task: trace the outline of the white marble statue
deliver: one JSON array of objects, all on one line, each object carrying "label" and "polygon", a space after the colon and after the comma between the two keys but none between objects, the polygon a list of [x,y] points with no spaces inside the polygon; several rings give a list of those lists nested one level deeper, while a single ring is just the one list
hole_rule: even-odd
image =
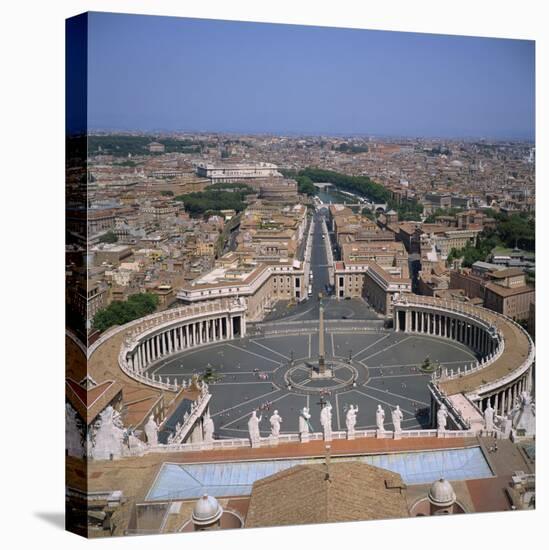
[{"label": "white marble statue", "polygon": [[332,405],[328,402],[321,410],[320,418],[320,422],[324,432],[324,440],[331,440],[332,430]]},{"label": "white marble statue", "polygon": [[513,434],[520,437],[532,438],[535,434],[535,409],[531,394],[527,391],[524,391],[520,394],[519,403],[516,409],[511,413],[512,419]]},{"label": "white marble statue", "polygon": [[403,419],[403,414],[399,406],[400,405],[397,405],[395,410],[392,411],[392,421],[395,433],[398,433],[402,431],[401,424],[401,423]]},{"label": "white marble statue", "polygon": [[357,420],[358,406],[350,405],[348,410],[346,414],[346,425],[347,431],[349,435],[354,435]]},{"label": "white marble statue", "polygon": [[254,410],[251,415],[248,421],[248,427],[250,439],[252,442],[258,442],[260,439],[260,435],[259,424],[263,416],[257,416],[257,412],[258,411]]},{"label": "white marble statue", "polygon": [[495,412],[491,405],[489,401],[488,402],[488,406],[485,408],[484,413],[484,429],[489,432],[493,431],[494,429],[494,414]]},{"label": "white marble statue", "polygon": [[310,432],[310,421],[311,415],[308,407],[304,407],[300,412],[299,421],[299,432],[301,436],[307,436]]},{"label": "white marble statue", "polygon": [[448,413],[446,406],[442,403],[437,413],[437,429],[441,431],[447,430],[446,429],[446,428]]},{"label": "white marble statue", "polygon": [[213,420],[210,415],[209,411],[207,411],[203,419],[203,439],[204,443],[212,443],[213,441],[214,428],[214,424]]},{"label": "white marble statue", "polygon": [[497,426],[501,433],[501,436],[505,439],[509,438],[511,434],[512,426],[512,420],[510,415],[506,415],[502,416],[498,415],[494,415],[494,418],[497,424]]},{"label": "white marble statue", "polygon": [[271,436],[276,438],[279,437],[280,433],[280,425],[282,421],[282,419],[278,413],[278,410],[275,410],[273,415],[271,416],[269,420],[271,425]]},{"label": "white marble statue", "polygon": [[149,446],[158,446],[158,426],[154,418],[154,415],[151,414],[148,421],[144,427],[145,433]]},{"label": "white marble statue", "polygon": [[147,444],[146,444],[137,437],[133,431],[128,432],[128,446],[131,451],[139,451],[141,455],[143,451],[147,448]]},{"label": "white marble statue", "polygon": [[385,413],[383,408],[381,404],[378,404],[376,412],[376,422],[377,428],[380,432],[384,432],[385,431],[384,426]]},{"label": "white marble statue", "polygon": [[94,445],[92,449],[92,458],[99,460],[104,460],[120,457],[123,453],[125,430],[121,424],[120,415],[113,407],[109,405],[100,414],[100,418],[97,426],[97,430],[95,434]]}]

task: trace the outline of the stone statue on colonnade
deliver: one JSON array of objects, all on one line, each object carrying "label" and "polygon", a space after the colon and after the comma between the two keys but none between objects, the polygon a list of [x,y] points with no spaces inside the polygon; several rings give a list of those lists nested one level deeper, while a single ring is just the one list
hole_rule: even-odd
[{"label": "stone statue on colonnade", "polygon": [[207,411],[203,419],[203,443],[212,443],[213,441],[214,428],[214,424],[213,420],[210,415],[209,411]]},{"label": "stone statue on colonnade", "polygon": [[530,438],[535,435],[535,408],[531,394],[527,391],[523,391],[520,395],[518,407],[511,413],[512,420],[513,434],[514,437],[523,437]]},{"label": "stone statue on colonnade", "polygon": [[100,415],[100,419],[96,424],[96,431],[91,454],[94,459],[105,460],[122,456],[126,431],[122,424],[119,412],[109,404]]},{"label": "stone statue on colonnade", "polygon": [[494,429],[494,414],[495,412],[491,405],[490,401],[488,401],[488,404],[484,411],[484,429],[489,432],[493,431]]},{"label": "stone statue on colonnade", "polygon": [[399,434],[402,430],[401,425],[401,423],[403,419],[403,414],[401,410],[399,405],[397,405],[395,410],[392,411],[392,421],[394,428],[394,432]]},{"label": "stone statue on colonnade", "polygon": [[354,438],[355,432],[355,428],[357,420],[358,406],[350,405],[346,415],[346,426],[347,430],[348,438]]},{"label": "stone statue on colonnade", "polygon": [[332,406],[329,401],[321,410],[320,418],[320,422],[324,432],[324,439],[330,442],[332,435]]},{"label": "stone statue on colonnade", "polygon": [[275,438],[278,438],[280,434],[280,425],[282,421],[282,419],[278,413],[278,410],[275,410],[273,415],[271,416],[269,420],[271,425],[271,436]]},{"label": "stone statue on colonnade", "polygon": [[311,415],[308,407],[304,407],[300,412],[299,419],[299,432],[302,440],[307,440],[309,436],[310,431],[312,431],[311,427],[310,422]]},{"label": "stone statue on colonnade", "polygon": [[443,404],[442,403],[437,413],[437,429],[441,431],[442,431],[446,430],[447,420],[448,414],[447,407]]},{"label": "stone statue on colonnade", "polygon": [[158,426],[154,418],[154,415],[151,414],[147,423],[144,428],[147,441],[150,446],[158,446]]},{"label": "stone statue on colonnade", "polygon": [[257,412],[258,411],[254,410],[251,415],[248,421],[248,427],[250,439],[253,446],[257,445],[260,440],[260,436],[259,423],[261,422],[262,416],[257,417]]},{"label": "stone statue on colonnade", "polygon": [[376,412],[376,422],[377,428],[380,432],[384,432],[385,431],[384,426],[385,413],[383,408],[381,404],[378,404]]}]

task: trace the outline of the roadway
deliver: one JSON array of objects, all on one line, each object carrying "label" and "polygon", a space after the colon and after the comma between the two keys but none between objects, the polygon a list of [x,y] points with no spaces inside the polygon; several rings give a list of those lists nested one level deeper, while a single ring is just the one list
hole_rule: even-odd
[{"label": "roadway", "polygon": [[[264,322],[271,322],[280,320],[289,321],[302,321],[319,319],[319,303],[318,298],[320,291],[325,297],[327,293],[327,285],[329,285],[329,268],[322,228],[322,218],[327,215],[321,211],[315,211],[312,221],[313,225],[313,239],[311,253],[311,271],[313,275],[312,286],[312,295],[305,301],[295,304],[291,304],[286,301],[278,302],[266,317]],[[380,320],[379,316],[372,310],[364,300],[357,299],[337,301],[332,295],[324,300],[325,319],[355,319]]]}]

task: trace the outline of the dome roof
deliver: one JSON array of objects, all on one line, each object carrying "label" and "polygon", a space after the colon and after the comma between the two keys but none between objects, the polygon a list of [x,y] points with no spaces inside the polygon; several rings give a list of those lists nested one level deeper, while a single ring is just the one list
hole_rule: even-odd
[{"label": "dome roof", "polygon": [[456,496],[452,486],[447,480],[441,478],[441,479],[436,481],[431,485],[428,496],[429,501],[434,505],[444,507],[454,504],[456,500]]},{"label": "dome roof", "polygon": [[223,509],[215,497],[204,494],[196,503],[193,509],[192,518],[193,523],[197,525],[209,525],[219,520],[223,513]]}]

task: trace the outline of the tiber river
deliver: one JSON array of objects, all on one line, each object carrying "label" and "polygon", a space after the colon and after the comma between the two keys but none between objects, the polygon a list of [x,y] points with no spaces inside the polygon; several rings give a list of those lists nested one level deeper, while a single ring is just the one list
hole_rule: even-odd
[{"label": "tiber river", "polygon": [[345,202],[350,203],[356,203],[359,201],[351,196],[343,194],[334,188],[330,188],[326,190],[317,190],[316,195],[325,203],[340,203],[340,204]]}]

